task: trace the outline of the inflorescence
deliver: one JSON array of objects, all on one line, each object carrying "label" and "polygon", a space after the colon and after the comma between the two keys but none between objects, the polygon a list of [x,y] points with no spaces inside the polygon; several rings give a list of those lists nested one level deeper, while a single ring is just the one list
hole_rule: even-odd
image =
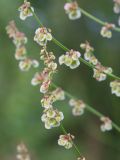
[{"label": "inflorescence", "polygon": [[[69,104],[72,109],[72,114],[75,116],[82,116],[86,109],[100,118],[100,120],[102,123],[100,127],[101,131],[105,132],[106,131],[110,131],[113,127],[120,132],[120,128],[114,123],[110,119],[110,118],[103,115],[79,99],[74,98],[74,97],[65,91],[58,87],[53,83],[53,77],[57,72],[57,66],[58,66],[54,52],[48,51],[48,42],[52,41],[62,48],[67,52],[59,57],[59,63],[60,65],[64,64],[71,69],[75,69],[75,68],[79,67],[81,61],[93,69],[93,76],[96,80],[101,81],[105,80],[107,77],[107,75],[115,79],[115,81],[110,82],[110,86],[113,94],[120,97],[120,78],[112,74],[112,68],[103,66],[94,55],[94,48],[90,46],[89,42],[82,43],[80,46],[84,51],[84,60],[81,56],[81,53],[72,49],[70,50],[68,49],[58,41],[54,38],[53,38],[51,30],[43,26],[41,26],[41,22],[39,21],[40,26],[35,32],[34,41],[41,47],[40,52],[40,60],[44,62],[44,67],[42,71],[35,73],[31,81],[32,86],[40,85],[40,91],[43,95],[43,98],[41,100],[41,105],[43,108],[43,113],[41,119],[44,124],[46,129],[50,129],[61,126],[64,136],[63,134],[59,136],[58,143],[60,146],[64,146],[67,150],[74,146],[76,150],[79,154],[78,160],[85,160],[85,158],[81,156],[81,154],[77,146],[75,145],[74,140],[75,137],[69,133],[68,134],[62,124],[64,117],[63,113],[57,109],[53,104],[57,101],[61,101],[65,100],[66,95],[69,99]],[[28,58],[26,49],[25,44],[27,43],[27,39],[24,33],[20,32],[17,28],[14,21],[11,21],[6,28],[8,34],[10,38],[12,38],[16,48],[15,54],[15,58],[19,61],[19,66],[22,71],[28,71],[32,67],[38,67],[39,65],[38,61],[34,60],[35,59]],[[83,11],[78,5],[76,1],[66,3],[64,7],[66,14],[68,14],[69,19],[74,20],[80,18]],[[20,17],[21,20],[25,20],[28,17],[33,16],[37,17],[35,13],[34,14],[34,10],[29,1],[25,0],[23,4],[19,7]],[[101,34],[103,37],[110,38],[113,36],[111,30],[116,28],[114,24],[105,23],[101,30]],[[18,154],[17,156],[18,160],[22,160],[23,153],[29,160],[30,158],[28,152],[24,144],[18,145]],[[120,12],[120,0],[114,0],[115,4],[114,9],[115,14]],[[53,86],[54,90],[51,90],[51,86]]]}]

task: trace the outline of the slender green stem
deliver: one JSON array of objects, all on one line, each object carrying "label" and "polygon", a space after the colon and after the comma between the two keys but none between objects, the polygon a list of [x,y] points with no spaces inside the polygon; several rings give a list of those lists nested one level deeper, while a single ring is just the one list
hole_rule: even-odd
[{"label": "slender green stem", "polygon": [[[96,17],[92,15],[83,9],[81,7],[80,9],[82,13],[83,14],[87,17],[91,19],[97,23],[99,23],[99,24],[104,26],[104,25],[107,23],[103,21]],[[119,27],[116,27],[112,29],[118,32],[120,32],[120,28]]]},{"label": "slender green stem", "polygon": [[[58,46],[65,51],[69,51],[69,49],[54,37],[53,37],[52,41]],[[80,58],[80,61],[89,67],[93,69],[94,68],[96,67],[82,58]],[[34,17],[40,26],[43,27],[44,26],[38,17],[35,13],[35,11],[34,13],[31,9],[31,13],[32,12]],[[109,74],[105,73],[105,74],[114,79],[120,80],[120,77],[117,76],[113,74]],[[102,24],[104,22],[100,21],[98,22]],[[86,14],[88,14],[87,11]]]},{"label": "slender green stem", "polygon": [[[87,110],[94,115],[100,118],[103,117],[105,117],[105,115],[104,115],[92,107],[90,105],[86,104],[86,110]],[[66,96],[71,99],[71,98],[74,99],[79,99],[75,97],[66,91],[64,90]],[[112,121],[112,125],[114,128],[115,129],[119,132],[120,132],[120,127],[116,124],[113,122]],[[58,88],[60,86],[56,86],[58,85],[52,83],[52,85],[54,88]]]},{"label": "slender green stem", "polygon": [[[76,151],[79,155],[80,157],[81,155],[81,154],[79,150],[77,145],[75,144],[73,140],[72,139],[72,143]],[[66,136],[68,134],[62,123],[61,122],[60,128],[61,126],[61,129]]]},{"label": "slender green stem", "polygon": [[81,12],[86,16],[96,22],[100,24],[100,25],[104,25],[107,24],[94,16],[90,14],[81,8],[80,7]]},{"label": "slender green stem", "polygon": [[35,19],[42,28],[43,26],[43,25],[39,18],[38,17],[32,9],[30,9]]},{"label": "slender green stem", "polygon": [[53,39],[52,39],[54,43],[65,51],[69,51],[69,49],[60,42],[55,38],[53,36]]}]

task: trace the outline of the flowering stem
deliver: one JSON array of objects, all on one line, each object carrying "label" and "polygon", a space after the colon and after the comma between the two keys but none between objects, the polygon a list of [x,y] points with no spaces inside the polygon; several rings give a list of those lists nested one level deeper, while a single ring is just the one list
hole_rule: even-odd
[{"label": "flowering stem", "polygon": [[[79,151],[78,146],[74,143],[74,141],[72,140],[72,143],[76,151],[79,154],[79,156],[81,156],[81,154],[80,151]],[[66,136],[68,134],[62,123],[61,123],[60,127],[61,127],[61,129]],[[72,138],[71,138],[72,139]]]},{"label": "flowering stem", "polygon": [[[96,116],[100,118],[102,117],[106,117],[104,115],[92,107],[90,105],[86,104],[86,109],[90,112]],[[66,91],[64,90],[66,96],[71,99],[71,98],[74,99],[78,99]],[[120,127],[116,124],[113,122],[112,121],[112,125],[119,133],[120,131]],[[52,83],[52,85],[54,88],[58,88],[58,86],[57,85]]]},{"label": "flowering stem", "polygon": [[[69,51],[69,49],[59,41],[55,38],[53,37],[52,41],[58,46],[61,48],[65,51]],[[80,61],[89,67],[93,69],[93,68],[97,68],[96,67],[82,58],[80,56]],[[35,13],[35,11],[34,13],[31,9],[31,13],[32,12],[34,17],[40,26],[43,27],[43,25],[39,18],[38,17]],[[117,75],[105,73],[106,75],[114,79],[120,80],[120,77],[116,76]],[[86,14],[87,16],[88,13],[84,11]],[[104,22],[100,21],[103,22],[101,24]]]},{"label": "flowering stem", "polygon": [[[88,105],[86,105],[87,110],[93,114],[99,117],[105,116],[103,115],[99,112],[90,106]],[[55,38],[53,36],[53,39],[52,39],[54,43],[65,51],[69,51],[70,50]],[[80,61],[89,67],[93,69],[94,68],[96,67],[82,58],[80,58]],[[31,13],[32,12],[34,17],[40,26],[43,27],[43,25],[39,18],[38,17],[35,13],[35,11],[34,13],[31,9]],[[114,79],[120,80],[120,77],[117,76],[113,74],[109,74],[105,73],[105,74]],[[120,132],[120,127],[114,123],[112,123],[113,127],[119,132]],[[73,98],[73,96],[67,92],[65,91],[66,96],[70,97],[68,98]],[[52,84],[55,88],[59,87],[54,84]],[[87,13],[90,17],[92,15],[90,15],[86,12],[84,10],[84,14],[85,12],[87,16]],[[99,21],[99,23],[103,24],[102,23],[104,22],[100,21],[102,22]]]},{"label": "flowering stem", "polygon": [[[99,23],[99,24],[104,26],[104,25],[107,23],[103,21],[92,15],[84,10],[85,9],[80,8],[80,9],[82,13],[83,14],[87,17],[98,23]],[[118,32],[120,32],[120,28],[116,27],[115,27],[112,29]]]}]

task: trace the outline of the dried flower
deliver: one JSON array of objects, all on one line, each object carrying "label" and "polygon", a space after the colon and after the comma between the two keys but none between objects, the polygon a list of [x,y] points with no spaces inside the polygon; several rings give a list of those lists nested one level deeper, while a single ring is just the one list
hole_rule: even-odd
[{"label": "dried flower", "polygon": [[26,0],[24,0],[24,3],[19,7],[18,11],[20,11],[20,19],[23,20],[24,20],[28,17],[32,16],[34,14],[31,12],[34,12],[34,8],[32,7],[31,6],[30,2],[29,2]]},{"label": "dried flower", "polygon": [[120,13],[120,0],[113,0],[114,4],[114,5],[113,9],[116,14]]},{"label": "dried flower", "polygon": [[58,144],[61,146],[63,146],[67,149],[69,149],[73,146],[73,142],[72,141],[74,138],[74,136],[69,133],[70,134],[64,135],[60,135],[58,140]]},{"label": "dried flower", "polygon": [[19,64],[19,68],[23,71],[28,71],[31,67],[32,66],[35,68],[39,66],[39,65],[38,61],[30,59],[31,58],[27,58],[25,59],[20,61]]},{"label": "dried flower", "polygon": [[61,55],[59,58],[59,63],[60,65],[65,64],[65,65],[71,67],[69,68],[73,69],[77,68],[80,64],[80,63],[79,59],[81,55],[80,52],[76,51],[75,51],[71,49],[68,53],[67,51],[65,55]]},{"label": "dried flower", "polygon": [[85,107],[86,107],[84,102],[81,100],[70,99],[69,104],[69,105],[73,107],[72,112],[74,116],[79,116],[83,114],[84,112]]},{"label": "dried flower", "polygon": [[29,154],[28,151],[28,150],[24,143],[22,143],[18,145],[17,148],[17,152],[18,152],[16,157],[17,159],[18,160],[30,160],[31,159]]},{"label": "dried flower", "polygon": [[113,37],[112,36],[112,34],[111,30],[115,28],[115,25],[113,24],[106,23],[106,25],[102,27],[100,34],[104,37],[109,38]]},{"label": "dried flower", "polygon": [[112,94],[114,94],[119,97],[120,97],[120,81],[116,80],[111,82],[110,81],[110,85]]},{"label": "dried flower", "polygon": [[112,130],[112,121],[107,117],[101,117],[101,119],[100,119],[103,123],[100,128],[101,128],[101,132],[102,130],[103,132]]},{"label": "dried flower", "polygon": [[51,41],[52,39],[52,37],[50,29],[48,31],[47,28],[43,27],[39,28],[35,31],[34,41],[36,41],[39,45],[44,46],[48,45],[47,44],[47,41]]},{"label": "dried flower", "polygon": [[41,119],[45,124],[45,128],[47,129],[51,129],[51,128],[60,126],[60,122],[64,119],[64,117],[63,113],[57,110],[58,109],[48,108],[50,109],[45,109],[41,118]]},{"label": "dried flower", "polygon": [[66,15],[67,13],[70,20],[75,20],[80,18],[81,16],[81,12],[79,7],[76,1],[72,2],[70,2],[65,4],[64,7],[64,11],[65,9]]}]

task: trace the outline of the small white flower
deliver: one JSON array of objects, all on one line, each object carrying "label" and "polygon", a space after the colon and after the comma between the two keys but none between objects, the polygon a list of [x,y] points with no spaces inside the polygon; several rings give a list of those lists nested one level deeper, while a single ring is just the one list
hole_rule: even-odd
[{"label": "small white flower", "polygon": [[103,132],[112,130],[112,121],[107,117],[101,117],[101,119],[100,119],[103,123],[100,128],[101,128],[101,132],[102,130]]},{"label": "small white flower", "polygon": [[105,74],[100,71],[96,69],[93,69],[94,73],[93,76],[96,80],[101,82],[102,81],[106,80],[107,77],[106,74]]},{"label": "small white flower", "polygon": [[116,14],[120,13],[120,0],[112,0],[114,1],[114,5],[113,9]]},{"label": "small white flower", "polygon": [[69,133],[70,134],[64,135],[60,135],[58,141],[58,145],[63,146],[67,149],[69,149],[73,146],[73,142],[72,141],[74,138],[74,136]]},{"label": "small white flower", "polygon": [[32,60],[32,64],[34,68],[40,67],[39,66],[39,62],[36,60]]},{"label": "small white flower", "polygon": [[80,44],[80,49],[81,47],[84,51],[85,49],[84,58],[85,60],[93,64],[93,65],[97,65],[98,64],[98,60],[97,59],[94,55],[93,53],[94,49],[93,46],[92,48],[87,40],[85,43]]},{"label": "small white flower", "polygon": [[17,148],[17,152],[18,152],[16,156],[17,160],[30,160],[31,159],[27,148],[24,143],[22,143],[18,145]]},{"label": "small white flower", "polygon": [[51,129],[51,128],[60,126],[60,122],[64,119],[64,117],[63,113],[57,110],[58,109],[48,108],[50,109],[45,109],[41,118],[41,119],[45,124],[45,128],[47,129]]},{"label": "small white flower", "polygon": [[16,60],[22,60],[26,58],[26,54],[27,52],[25,47],[23,46],[19,46],[21,47],[16,48],[15,56]]},{"label": "small white flower", "polygon": [[51,83],[51,80],[47,79],[49,80],[43,81],[43,82],[40,88],[40,92],[42,93],[46,93],[48,90]]},{"label": "small white flower", "polygon": [[110,85],[112,94],[114,94],[118,97],[120,97],[120,81],[115,80],[115,81],[110,82]]},{"label": "small white flower", "polygon": [[53,96],[48,94],[47,96],[47,94],[45,95],[44,96],[41,101],[42,107],[46,108],[47,109],[51,108],[52,106],[53,100]]},{"label": "small white flower", "polygon": [[60,65],[65,64],[65,65],[71,67],[69,68],[73,69],[77,68],[80,64],[80,63],[79,59],[81,55],[80,52],[76,51],[75,51],[71,49],[68,53],[67,51],[65,55],[61,55],[59,58],[59,63]]},{"label": "small white flower", "polygon": [[55,71],[57,68],[57,63],[56,63],[52,61],[52,63],[51,61],[48,65],[48,69],[49,68],[53,71]]},{"label": "small white flower", "polygon": [[26,59],[19,62],[19,68],[23,71],[28,71],[31,67],[32,63],[30,59],[26,58]]},{"label": "small white flower", "polygon": [[77,3],[78,2],[69,2],[71,3],[66,3],[64,6],[64,7],[66,14],[68,14],[69,19],[71,20],[75,20],[80,18],[81,16],[81,12],[79,7]]},{"label": "small white flower", "polygon": [[[18,11],[20,11],[20,19],[23,20],[24,20],[28,17],[32,16],[34,14],[32,12],[34,12],[34,8],[32,7],[31,6],[30,2],[27,2],[27,0],[24,0],[24,4],[23,4],[19,7]],[[31,11],[31,10],[32,10],[33,11]]]},{"label": "small white flower", "polygon": [[14,43],[16,47],[19,47],[27,43],[27,38],[24,33],[18,31],[18,33],[17,31],[13,40],[13,44]]},{"label": "small white flower", "polygon": [[54,96],[54,101],[60,100],[64,100],[65,99],[65,95],[64,91],[60,88],[58,88],[52,92],[53,98]]},{"label": "small white flower", "polygon": [[72,112],[74,116],[79,116],[83,114],[84,112],[85,107],[86,107],[84,102],[80,100],[70,99],[69,104],[71,107],[72,105]]},{"label": "small white flower", "polygon": [[31,58],[26,58],[22,60],[19,62],[19,68],[23,71],[28,71],[31,67],[32,65],[34,68],[38,67],[34,65],[34,62],[36,61],[37,64],[37,61],[35,60],[29,59]]},{"label": "small white flower", "polygon": [[94,65],[96,66],[98,64],[98,60],[94,55],[92,56],[91,57],[89,61],[90,62]]},{"label": "small white flower", "polygon": [[112,72],[112,68],[110,67],[106,67],[102,66],[99,62],[96,66],[96,69],[93,69],[94,73],[93,76],[96,80],[101,81],[102,81],[106,80],[107,76],[107,74],[111,74]]},{"label": "small white flower", "polygon": [[102,28],[100,32],[101,35],[106,38],[111,38],[112,36],[112,31],[111,30],[115,28],[115,25],[114,24],[110,24],[106,23],[106,25],[102,27]]},{"label": "small white flower", "polygon": [[50,29],[48,32],[47,28],[43,27],[39,28],[35,31],[34,41],[36,41],[39,45],[44,46],[48,45],[47,44],[47,41],[51,41],[52,40],[52,36],[50,32]]},{"label": "small white flower", "polygon": [[43,68],[45,69],[40,73],[37,72],[34,76],[31,81],[31,84],[35,86],[36,85],[43,83],[43,82],[48,80],[50,78],[50,74],[48,69],[47,68]]}]

